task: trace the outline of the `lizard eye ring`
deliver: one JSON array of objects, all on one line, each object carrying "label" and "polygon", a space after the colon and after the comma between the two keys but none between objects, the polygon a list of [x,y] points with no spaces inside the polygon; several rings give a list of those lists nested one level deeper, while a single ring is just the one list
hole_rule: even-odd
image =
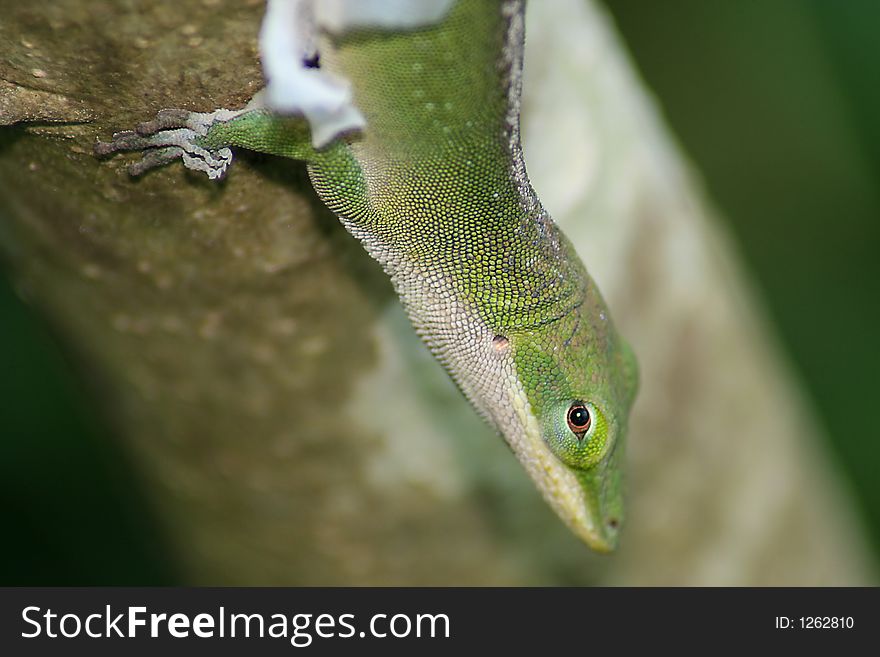
[{"label": "lizard eye ring", "polygon": [[567,414],[567,421],[569,429],[576,435],[579,440],[583,438],[584,434],[590,429],[592,422],[592,418],[589,410],[583,402],[574,402],[569,408]]}]

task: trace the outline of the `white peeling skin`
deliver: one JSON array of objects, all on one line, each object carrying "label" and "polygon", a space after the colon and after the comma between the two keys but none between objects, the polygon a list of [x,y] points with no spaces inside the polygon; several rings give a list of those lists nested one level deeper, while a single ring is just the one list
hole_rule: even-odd
[{"label": "white peeling skin", "polygon": [[315,29],[320,28],[337,34],[352,29],[370,27],[382,29],[411,29],[438,22],[443,18],[455,0],[267,0],[267,7],[259,37],[261,55],[267,86],[261,101],[268,108],[281,114],[302,114],[311,126],[313,147],[321,148],[343,133],[363,129],[366,123],[363,116],[353,103],[349,83],[320,70],[306,67],[303,59],[314,54]]},{"label": "white peeling skin", "polygon": [[325,145],[344,132],[361,129],[365,126],[365,120],[353,103],[350,88],[345,81],[339,80],[318,69],[307,68],[302,60],[309,52],[310,36],[301,29],[307,8],[303,0],[269,0],[260,33],[260,48],[267,85],[262,101],[272,110],[284,114],[303,114],[310,124],[313,144],[317,149]]}]

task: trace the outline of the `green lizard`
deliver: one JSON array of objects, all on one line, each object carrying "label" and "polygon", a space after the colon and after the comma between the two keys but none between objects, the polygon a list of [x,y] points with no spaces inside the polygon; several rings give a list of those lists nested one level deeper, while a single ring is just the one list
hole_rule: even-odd
[{"label": "green lizard", "polygon": [[[519,140],[519,110],[524,29],[523,0],[440,0],[439,16],[413,30],[391,30],[357,25],[358,29],[330,29],[325,21],[319,40],[320,70],[303,73],[340,76],[350,82],[354,106],[329,105],[330,128],[306,108],[285,115],[254,102],[243,110],[198,114],[168,109],[134,132],[118,133],[110,143],[97,143],[97,154],[145,149],[144,159],[130,168],[134,175],[177,158],[215,178],[223,175],[231,158],[230,146],[305,160],[316,193],[388,273],[416,330],[473,405],[503,436],[551,506],[577,535],[599,552],[614,549],[623,515],[622,471],[627,418],[638,385],[634,355],[615,330],[604,301],[573,248],[542,207],[527,178]],[[270,93],[274,78],[299,70],[298,62],[282,63],[263,49]],[[349,90],[336,79],[326,88],[346,99]],[[262,34],[279,29],[278,18],[267,15]],[[275,11],[292,11],[298,3],[275,0]],[[265,48],[283,51],[297,46],[282,40]]]}]

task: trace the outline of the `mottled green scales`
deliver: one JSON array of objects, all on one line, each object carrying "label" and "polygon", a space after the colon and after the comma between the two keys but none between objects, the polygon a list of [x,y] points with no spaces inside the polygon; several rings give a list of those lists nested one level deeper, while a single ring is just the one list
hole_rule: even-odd
[{"label": "mottled green scales", "polygon": [[[216,120],[194,143],[212,154],[232,145],[305,160],[317,193],[388,273],[417,331],[477,410],[499,430],[552,507],[569,526],[592,547],[603,552],[614,548],[623,515],[622,470],[627,417],[636,389],[635,360],[615,330],[601,296],[573,248],[542,207],[526,177],[519,139],[519,101],[524,30],[522,1],[458,0],[440,24],[408,32],[361,30],[339,36],[323,36],[319,46],[321,67],[351,81],[355,104],[367,121],[364,129],[316,150],[311,144],[308,124],[300,117],[281,117],[261,108],[237,113],[228,120]],[[124,133],[102,151],[157,147],[166,152],[147,165],[162,163],[175,156],[157,129],[152,137]]]}]

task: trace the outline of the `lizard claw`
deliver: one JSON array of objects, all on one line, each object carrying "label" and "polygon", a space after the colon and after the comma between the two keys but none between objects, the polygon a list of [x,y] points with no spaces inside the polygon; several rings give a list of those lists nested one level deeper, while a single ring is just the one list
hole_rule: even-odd
[{"label": "lizard claw", "polygon": [[129,175],[139,176],[148,170],[162,166],[176,159],[181,159],[187,168],[203,172],[211,179],[222,179],[233,158],[231,149],[225,146],[205,147],[199,143],[215,123],[228,121],[242,113],[223,109],[208,113],[197,113],[176,109],[158,111],[155,119],[139,124],[136,129],[115,133],[109,142],[96,141],[94,152],[96,156],[103,157],[125,151],[144,151],[143,158],[129,167]]}]

